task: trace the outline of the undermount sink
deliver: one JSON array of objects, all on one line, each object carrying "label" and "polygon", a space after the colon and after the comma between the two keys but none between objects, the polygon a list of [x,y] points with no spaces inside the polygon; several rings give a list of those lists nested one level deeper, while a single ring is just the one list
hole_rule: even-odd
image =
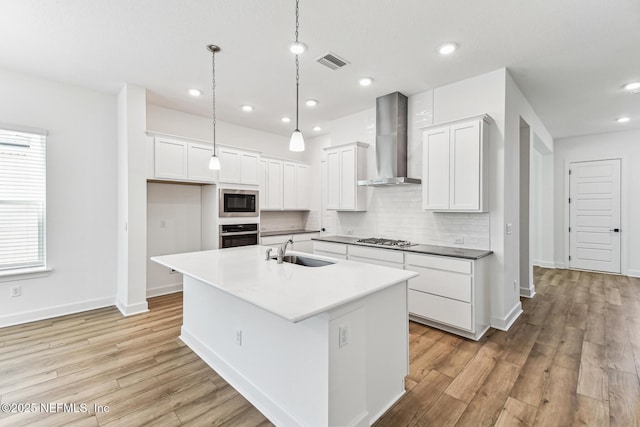
[{"label": "undermount sink", "polygon": [[[286,255],[282,258],[284,262],[295,264],[308,267],[319,267],[334,264],[334,262],[328,261],[312,258],[296,255]],[[273,260],[277,260],[277,256],[272,256],[271,259]]]}]

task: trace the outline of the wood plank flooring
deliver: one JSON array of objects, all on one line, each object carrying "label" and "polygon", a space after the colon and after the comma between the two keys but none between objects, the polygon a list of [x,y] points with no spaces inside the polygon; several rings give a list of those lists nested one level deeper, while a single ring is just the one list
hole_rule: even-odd
[{"label": "wood plank flooring", "polygon": [[[375,426],[640,426],[640,279],[586,272],[535,268],[536,297],[522,300],[524,313],[508,332],[492,330],[478,343],[410,322],[410,373],[406,379],[407,393],[377,422]],[[272,424],[178,339],[182,316],[181,293],[149,299],[149,313],[125,318],[113,307],[0,329],[0,403],[38,403],[37,412],[0,412],[0,426],[176,426],[180,425],[267,426]],[[62,409],[60,403],[76,403],[76,408]],[[39,403],[49,404],[47,413]]]}]

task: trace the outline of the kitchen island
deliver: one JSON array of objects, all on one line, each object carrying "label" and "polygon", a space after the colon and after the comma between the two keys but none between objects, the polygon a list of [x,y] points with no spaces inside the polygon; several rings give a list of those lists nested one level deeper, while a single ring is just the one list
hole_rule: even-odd
[{"label": "kitchen island", "polygon": [[408,333],[407,280],[415,276],[414,272],[316,256],[312,258],[333,262],[325,266],[311,267],[265,259],[266,246],[242,247],[154,257],[152,260],[183,274],[184,309],[181,339],[230,384],[276,425],[330,426],[368,426],[383,414],[404,392],[404,378],[408,373]]}]

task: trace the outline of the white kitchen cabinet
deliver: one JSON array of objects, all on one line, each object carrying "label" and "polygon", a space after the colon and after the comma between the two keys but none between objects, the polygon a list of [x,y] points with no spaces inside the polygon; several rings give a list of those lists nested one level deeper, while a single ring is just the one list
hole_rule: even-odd
[{"label": "white kitchen cabinet", "polygon": [[308,253],[314,253],[313,248],[313,242],[311,239],[318,237],[320,233],[314,232],[310,233],[304,233],[286,234],[261,237],[260,244],[264,246],[270,246],[276,248],[280,247],[281,244],[289,239],[293,239],[293,244],[289,244],[288,248],[296,251]]},{"label": "white kitchen cabinet", "polygon": [[315,254],[346,260],[347,258],[347,245],[345,244],[329,242],[319,241],[313,241],[313,253]]},{"label": "white kitchen cabinet", "polygon": [[221,167],[219,174],[218,181],[222,183],[226,183],[252,185],[259,185],[259,162],[260,156],[258,152],[230,147],[218,145],[217,149]]},{"label": "white kitchen cabinet", "polygon": [[308,165],[302,163],[273,158],[266,158],[264,156],[261,160],[260,173],[260,188],[262,191],[262,199],[261,210],[292,210],[296,211],[309,210],[309,192]]},{"label": "white kitchen cabinet", "polygon": [[352,245],[347,248],[347,259],[350,260],[389,267],[403,269],[404,253],[400,251]]},{"label": "white kitchen cabinet", "polygon": [[417,272],[420,275],[408,281],[409,290],[408,299],[410,319],[431,326],[475,340],[479,340],[489,328],[490,318],[488,288],[488,272],[487,257],[474,260],[412,253],[405,253],[405,269]]},{"label": "white kitchen cabinet", "polygon": [[209,169],[208,166],[212,153],[212,146],[208,144],[191,142],[186,140],[161,136],[154,137],[153,162],[153,173],[147,177],[150,179],[154,179],[174,181],[184,181],[204,183],[211,183],[216,182],[217,178],[216,172]]},{"label": "white kitchen cabinet", "polygon": [[480,212],[488,212],[488,162],[489,126],[493,121],[488,114],[432,126],[423,130],[423,172],[422,177],[423,209],[437,211]]},{"label": "white kitchen cabinet", "polygon": [[325,148],[326,153],[327,179],[327,209],[331,210],[352,211],[362,211],[366,210],[366,187],[357,185],[357,181],[366,179],[366,150],[369,145],[361,142],[352,143]]}]

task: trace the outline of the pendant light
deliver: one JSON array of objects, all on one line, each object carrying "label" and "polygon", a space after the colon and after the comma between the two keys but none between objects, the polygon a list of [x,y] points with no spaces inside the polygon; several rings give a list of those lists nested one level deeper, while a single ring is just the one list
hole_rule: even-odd
[{"label": "pendant light", "polygon": [[[289,148],[289,151],[300,152],[305,150],[304,139],[302,134],[299,129],[299,56],[297,52],[295,55],[296,73],[296,127],[291,136]],[[296,17],[295,38],[294,45],[300,45],[298,38],[299,22],[299,0],[296,0],[295,19]]]},{"label": "pendant light", "polygon": [[209,169],[214,170],[220,170],[221,167],[219,159],[216,155],[216,112],[215,83],[215,54],[220,51],[220,47],[216,45],[208,45],[207,48],[212,54],[212,114],[213,136],[213,153],[209,163]]}]

